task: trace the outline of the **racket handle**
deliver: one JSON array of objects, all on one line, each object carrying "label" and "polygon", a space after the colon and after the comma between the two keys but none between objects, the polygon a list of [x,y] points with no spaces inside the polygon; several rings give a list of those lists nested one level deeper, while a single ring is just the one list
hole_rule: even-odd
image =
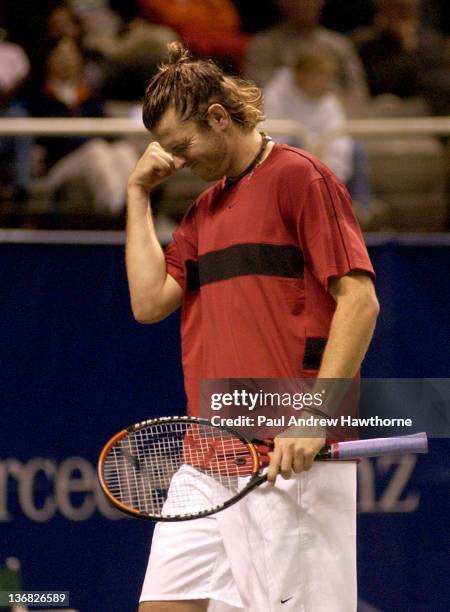
[{"label": "racket handle", "polygon": [[388,438],[377,438],[369,440],[362,440],[342,442],[338,442],[325,447],[319,452],[316,458],[320,460],[346,460],[355,459],[363,457],[375,457],[389,454],[398,455],[412,453],[428,453],[428,443],[427,436],[425,432],[415,434]]},{"label": "racket handle", "polygon": [[[395,437],[337,442],[323,447],[316,455],[315,460],[323,461],[330,460],[352,460],[364,457],[375,457],[389,454],[398,455],[412,453],[418,454],[428,452],[428,440],[425,432],[415,434]],[[273,450],[273,441],[266,439],[264,440],[254,440],[259,446],[261,464],[264,468],[270,462],[267,453]]]}]

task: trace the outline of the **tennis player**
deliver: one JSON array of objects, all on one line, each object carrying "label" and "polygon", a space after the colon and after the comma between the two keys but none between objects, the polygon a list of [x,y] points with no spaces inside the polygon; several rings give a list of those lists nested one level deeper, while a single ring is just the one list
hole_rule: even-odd
[{"label": "tennis player", "polygon": [[[179,42],[169,45],[169,59],[149,83],[144,100],[143,121],[154,137],[129,179],[126,259],[133,314],[138,321],[151,324],[161,320],[181,306],[182,357],[189,414],[198,415],[200,380],[207,378],[351,378],[356,375],[371,339],[379,309],[373,285],[373,270],[345,187],[321,161],[300,149],[274,143],[256,127],[264,118],[260,90],[251,83],[225,73],[211,61],[191,59]],[[346,612],[356,611],[356,469],[354,463],[313,463],[314,456],[324,444],[324,435],[306,435],[277,436],[269,468],[269,484],[261,486],[236,505],[210,517],[185,522],[156,524],[139,612],[269,611]],[[157,239],[150,206],[152,190],[185,165],[204,180],[215,181],[188,210],[164,253]]]}]

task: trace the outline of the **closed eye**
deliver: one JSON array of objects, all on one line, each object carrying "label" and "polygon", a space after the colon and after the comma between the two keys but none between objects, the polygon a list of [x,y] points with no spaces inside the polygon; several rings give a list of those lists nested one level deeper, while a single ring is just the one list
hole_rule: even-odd
[{"label": "closed eye", "polygon": [[187,147],[180,147],[172,149],[172,154],[176,156],[183,156],[187,149]]},{"label": "closed eye", "polygon": [[182,156],[188,149],[191,143],[190,141],[172,147],[172,154],[176,155],[177,156]]}]

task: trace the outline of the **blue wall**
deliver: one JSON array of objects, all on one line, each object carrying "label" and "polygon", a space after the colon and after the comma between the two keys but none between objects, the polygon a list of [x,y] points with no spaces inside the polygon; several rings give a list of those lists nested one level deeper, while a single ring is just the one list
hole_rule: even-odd
[{"label": "blue wall", "polygon": [[[83,612],[132,612],[145,569],[152,525],[113,515],[99,491],[94,471],[101,444],[124,425],[157,415],[183,413],[184,404],[180,365],[177,313],[156,326],[140,326],[131,318],[121,245],[0,244],[1,313],[0,374],[3,419],[0,434],[0,563],[10,555],[21,561],[24,588],[70,590],[72,606]],[[449,565],[442,540],[449,519],[445,509],[448,482],[447,441],[434,440],[429,455],[416,462],[411,457],[391,465],[366,461],[359,469],[366,485],[360,494],[359,541],[360,594],[363,599],[382,610],[443,611],[450,600],[444,568]],[[448,275],[450,244],[427,245],[382,241],[370,248],[378,275],[377,287],[383,311],[364,369],[365,376],[392,377],[447,377],[450,362],[449,311],[450,280]],[[395,493],[391,483],[401,480],[401,487]]]}]

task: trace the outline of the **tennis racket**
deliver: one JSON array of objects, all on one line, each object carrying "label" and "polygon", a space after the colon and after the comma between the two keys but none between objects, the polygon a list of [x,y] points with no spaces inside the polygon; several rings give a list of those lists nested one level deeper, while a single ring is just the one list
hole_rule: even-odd
[{"label": "tennis racket", "polygon": [[[163,521],[180,521],[203,517],[219,512],[238,501],[256,487],[266,481],[266,475],[261,472],[269,462],[269,451],[273,450],[270,441],[251,440],[241,433],[228,427],[212,425],[209,420],[192,417],[165,417],[137,423],[119,432],[110,439],[101,452],[98,464],[98,474],[101,486],[108,499],[120,510],[134,517]],[[425,433],[409,436],[342,442],[323,447],[317,456],[316,460],[344,460],[388,454],[427,453],[427,437]]]}]

